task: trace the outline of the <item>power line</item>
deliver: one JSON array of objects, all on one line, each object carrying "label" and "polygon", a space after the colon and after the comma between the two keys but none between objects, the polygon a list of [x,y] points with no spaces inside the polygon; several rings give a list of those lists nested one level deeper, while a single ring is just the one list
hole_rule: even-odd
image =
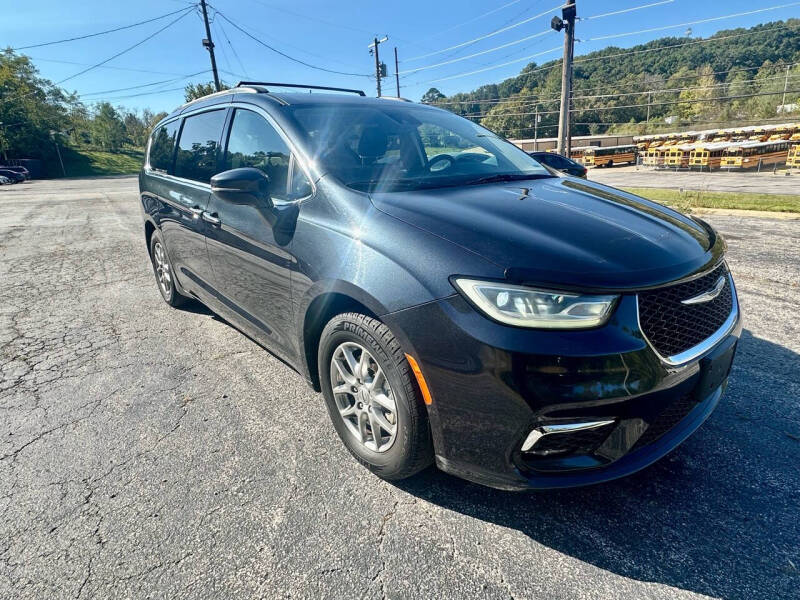
[{"label": "power line", "polygon": [[561,49],[560,47],[556,47],[547,50],[517,59],[476,70],[431,80],[424,82],[416,82],[417,84],[432,83],[451,80],[467,76],[492,70],[541,56]]},{"label": "power line", "polygon": [[486,39],[517,27],[546,15],[561,7],[559,4],[558,6],[508,26],[497,29],[489,33],[456,45],[429,53],[413,57],[402,62],[409,62],[450,51]]},{"label": "power line", "polygon": [[[789,23],[782,23],[773,27],[723,36],[714,36],[709,38],[659,46],[651,48],[631,49],[613,54],[604,54],[593,57],[576,58],[573,63],[578,64],[630,55],[660,51],[668,49],[728,40],[756,34],[763,33],[777,29],[794,27],[796,25]],[[553,64],[547,65],[524,71],[525,75],[538,72],[548,71],[561,66],[561,59],[557,59]],[[431,80],[412,82],[415,85],[421,85],[443,81],[444,79]],[[496,67],[504,66],[509,63],[505,63]],[[602,50],[592,52],[599,54]],[[646,43],[652,43],[657,40],[652,40]]]},{"label": "power line", "polygon": [[[126,67],[122,67],[105,65],[97,68],[134,72],[153,74],[177,76],[181,74],[177,72],[170,72],[158,71],[150,69],[141,69]],[[89,66],[92,64],[54,59],[50,59],[28,56],[28,58],[34,61],[58,63],[61,64],[67,64],[81,66]]]},{"label": "power line", "polygon": [[182,14],[163,27],[136,43],[100,62],[92,65],[68,77],[55,83],[56,86],[82,75],[103,65],[123,55],[148,41],[184,18],[194,10],[193,6],[192,8],[183,10]]},{"label": "power line", "polygon": [[[104,60],[99,63],[93,64],[82,70],[68,77],[50,85],[54,87],[102,66],[111,61],[141,45],[154,37],[184,18],[194,10],[194,6],[188,9],[184,9],[180,15],[169,23],[155,32],[145,38],[110,57]],[[35,94],[36,90],[28,93],[19,95],[11,98],[3,98],[2,103],[19,100]]]},{"label": "power line", "polygon": [[[351,66],[335,58],[314,53],[303,47],[295,45],[282,39],[279,39],[272,35],[269,35],[249,24],[248,25],[249,31],[254,35],[259,35],[270,39],[273,43],[278,43],[283,46],[291,48],[300,52],[308,56],[337,63],[343,65],[348,68]],[[227,39],[228,37],[221,21],[216,21]],[[216,10],[209,4],[208,6],[213,10],[216,18]],[[249,70],[242,64],[240,64],[243,70]],[[235,48],[231,45],[235,54]]]},{"label": "power line", "polygon": [[[688,99],[650,103],[612,106],[581,108],[571,109],[572,113],[637,108],[695,103],[718,102],[729,100],[780,95],[785,92],[781,91],[736,95],[704,99]],[[492,113],[478,113],[463,115],[472,118],[482,118],[488,116],[520,116],[558,114],[559,111],[528,111],[530,112],[508,113],[502,113],[493,115]],[[787,90],[786,93],[800,93],[800,90]]]},{"label": "power line", "polygon": [[465,60],[489,53],[536,38],[540,37],[552,32],[552,29],[548,29],[505,44],[465,56],[442,62],[399,72],[400,75],[408,74],[431,69]]},{"label": "power line", "polygon": [[187,8],[183,8],[152,18],[127,25],[118,27],[111,29],[89,34],[53,41],[12,48],[13,51],[16,51],[53,45],[75,41],[91,38],[128,29],[163,19],[170,16],[183,12]]},{"label": "power line", "polygon": [[439,37],[444,34],[459,28],[465,25],[479,20],[520,2],[522,0],[512,0],[512,1],[491,10],[473,18],[440,31],[424,39],[431,39],[435,37]]},{"label": "power line", "polygon": [[225,16],[222,12],[215,8],[216,13],[223,19],[236,29],[254,41],[272,51],[292,61],[310,68],[321,71],[335,74],[351,76],[366,77],[371,77],[371,75],[360,73],[345,72],[329,69],[308,63],[287,54],[277,49],[256,37],[251,34]]},{"label": "power line", "polygon": [[[632,92],[626,92],[578,96],[573,96],[572,100],[597,99],[652,94],[678,93],[686,91],[696,91],[707,90],[727,86],[779,80],[783,81],[800,79],[800,75],[787,76],[782,74],[772,77],[765,77],[739,81],[723,82],[708,86],[673,88],[663,88]],[[518,95],[508,99],[492,100],[480,100],[445,102],[437,102],[436,106],[450,104],[492,104],[496,106],[506,104],[517,103],[521,105],[532,104],[541,104],[559,101],[561,96],[543,97],[532,94]]]},{"label": "power line", "polygon": [[645,5],[624,9],[618,10],[596,15],[594,15],[587,17],[579,17],[579,20],[590,20],[627,13],[644,9],[672,3],[676,0],[663,0]]},{"label": "power line", "polygon": [[119,96],[115,96],[104,98],[92,99],[92,102],[103,102],[120,100],[132,98],[159,94],[185,90],[185,86],[181,86],[179,87],[169,88],[160,90],[127,95]]},{"label": "power line", "polygon": [[247,68],[244,65],[235,48],[232,44],[229,37],[223,27],[221,22],[217,22],[215,19],[215,23],[221,32],[223,36],[227,42],[239,65],[243,72],[247,72]]},{"label": "power line", "polygon": [[800,2],[793,2],[787,4],[779,5],[743,12],[709,18],[693,21],[672,25],[656,27],[630,32],[606,35],[590,38],[585,41],[596,41],[629,36],[634,35],[683,27],[698,24],[716,21],[759,13],[796,6],[800,5]]},{"label": "power line", "polygon": [[[466,104],[502,104],[516,102],[529,98],[539,98],[534,94],[526,94],[499,98],[458,100],[436,101],[435,106]],[[763,65],[752,67],[735,67],[730,69],[701,74],[694,74],[675,77],[674,75],[657,75],[665,80],[678,81],[688,79],[696,79],[707,76],[749,71],[762,69]],[[612,84],[582,88],[575,90],[581,92],[587,92],[602,89],[616,87]],[[746,80],[742,82],[722,82],[716,85],[720,86],[767,80],[771,78]],[[640,94],[655,93],[671,90],[655,90],[649,89],[635,93]],[[774,63],[782,68],[799,65],[800,62],[786,64]],[[625,84],[622,89],[640,85],[647,82]],[[784,75],[774,77],[774,79],[784,79]],[[572,97],[576,99],[582,97]],[[678,88],[681,90],[686,88]],[[625,95],[621,93],[617,95]]]},{"label": "power line", "polygon": [[88,92],[78,95],[78,97],[83,98],[87,96],[115,93],[117,92],[143,88],[158,85],[175,82],[209,72],[209,70],[207,69],[195,73],[189,74],[176,78],[167,79],[149,83],[126,87],[94,92]]}]

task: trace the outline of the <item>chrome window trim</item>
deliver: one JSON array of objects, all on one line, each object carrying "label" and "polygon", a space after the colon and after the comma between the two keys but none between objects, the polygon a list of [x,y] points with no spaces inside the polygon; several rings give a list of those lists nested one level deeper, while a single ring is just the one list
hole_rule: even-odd
[{"label": "chrome window trim", "polygon": [[739,318],[738,299],[733,281],[732,275],[729,271],[726,275],[728,283],[730,287],[732,296],[732,309],[730,314],[726,320],[716,332],[698,344],[678,354],[666,357],[660,354],[644,332],[640,321],[639,298],[638,293],[636,297],[637,324],[641,334],[648,345],[661,361],[670,366],[679,366],[695,359],[708,351],[728,335],[735,326]]},{"label": "chrome window trim", "polygon": [[[178,180],[195,183],[202,183],[195,180],[189,180],[184,178],[180,178],[170,174],[152,168],[149,162],[150,156],[150,147],[154,133],[164,126],[168,124],[184,118],[205,112],[210,112],[216,110],[222,110],[231,107],[231,102],[206,106],[190,111],[178,114],[171,118],[166,119],[158,123],[149,136],[146,156],[143,168],[148,175],[152,174],[156,174],[169,177],[173,177]],[[176,143],[180,141],[180,135],[177,136]]]},{"label": "chrome window trim", "polygon": [[541,439],[549,435],[563,433],[572,433],[578,431],[590,430],[612,424],[616,421],[612,420],[605,420],[584,422],[572,423],[564,423],[538,426],[532,430],[526,438],[521,447],[521,451],[524,452],[531,450]]},{"label": "chrome window trim", "polygon": [[210,184],[205,183],[165,173],[158,170],[153,170],[146,166],[145,171],[147,175],[159,178],[171,182],[193,187],[202,191],[211,192],[211,188]]},{"label": "chrome window trim", "polygon": [[[300,168],[310,183],[312,190],[310,194],[301,198],[293,200],[285,200],[277,199],[276,206],[286,206],[303,202],[314,197],[317,192],[317,187],[308,167],[308,158],[292,140],[269,113],[260,106],[245,102],[230,101],[203,107],[181,113],[161,122],[154,128],[153,133],[162,127],[177,120],[205,112],[224,109],[234,109],[238,108],[254,112],[266,120],[286,143]],[[157,176],[167,180],[193,186],[200,186],[203,190],[211,191],[211,185],[180,177],[154,169],[150,165],[149,161],[150,155],[150,146],[153,134],[148,139],[148,146],[144,168],[145,173],[150,176]],[[221,141],[221,147],[224,153],[227,149],[227,138]],[[226,133],[230,134],[230,126]]]}]

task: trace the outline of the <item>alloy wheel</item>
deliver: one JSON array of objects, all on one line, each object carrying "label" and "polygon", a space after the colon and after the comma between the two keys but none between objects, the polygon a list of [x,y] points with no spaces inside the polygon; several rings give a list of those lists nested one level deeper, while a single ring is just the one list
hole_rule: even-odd
[{"label": "alloy wheel", "polygon": [[390,449],[396,438],[398,425],[396,402],[388,381],[382,368],[366,348],[354,342],[346,342],[339,345],[332,354],[330,369],[332,389],[338,411],[351,435],[362,445],[372,451],[381,453]]},{"label": "alloy wheel", "polygon": [[170,266],[164,248],[160,242],[155,242],[153,249],[153,257],[158,283],[165,298],[169,298],[172,287]]}]

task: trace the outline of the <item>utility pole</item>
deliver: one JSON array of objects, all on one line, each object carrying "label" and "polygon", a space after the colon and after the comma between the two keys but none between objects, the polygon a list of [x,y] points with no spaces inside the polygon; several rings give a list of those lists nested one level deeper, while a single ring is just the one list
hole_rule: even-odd
[{"label": "utility pole", "polygon": [[58,143],[56,135],[62,133],[57,131],[51,130],[50,134],[55,146],[62,171],[64,177],[68,176],[67,175]]},{"label": "utility pole", "polygon": [[215,87],[216,91],[220,91],[221,87],[215,58],[214,45],[212,40],[206,4],[206,0],[200,0],[204,22],[205,24],[206,37],[202,42],[203,46],[209,51]]},{"label": "utility pole", "polygon": [[786,65],[785,81],[783,93],[782,102],[781,104],[784,105],[786,104],[786,96],[788,84],[788,79],[791,65]]},{"label": "utility pole", "polygon": [[399,69],[399,65],[397,48],[395,45],[394,49],[395,67],[396,89],[396,94],[399,99],[400,96],[400,90]]},{"label": "utility pole", "polygon": [[534,133],[534,151],[538,151],[538,126],[540,118],[538,108],[538,103],[535,110]]},{"label": "utility pole", "polygon": [[570,114],[572,90],[572,68],[575,34],[576,8],[575,0],[567,0],[562,10],[562,18],[554,17],[551,22],[551,27],[557,31],[565,30],[563,63],[562,68],[562,85],[557,148],[558,153],[564,156],[569,156],[571,148],[570,123]]},{"label": "utility pole", "polygon": [[373,43],[369,45],[370,53],[374,55],[375,61],[375,68],[377,91],[377,96],[380,97],[382,93],[381,88],[381,78],[386,76],[386,68],[385,64],[380,62],[378,48],[379,44],[388,40],[388,36],[384,36],[381,40],[375,37]]}]

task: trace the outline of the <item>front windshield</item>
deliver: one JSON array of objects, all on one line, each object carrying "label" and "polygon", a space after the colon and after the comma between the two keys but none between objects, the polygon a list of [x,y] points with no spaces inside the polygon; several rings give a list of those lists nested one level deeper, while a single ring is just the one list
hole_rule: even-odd
[{"label": "front windshield", "polygon": [[398,191],[552,177],[550,172],[516,146],[474,123],[447,111],[415,105],[395,103],[387,100],[385,106],[322,105],[292,107],[293,116],[306,134],[312,157],[323,169],[332,173],[350,187],[364,191]]}]

